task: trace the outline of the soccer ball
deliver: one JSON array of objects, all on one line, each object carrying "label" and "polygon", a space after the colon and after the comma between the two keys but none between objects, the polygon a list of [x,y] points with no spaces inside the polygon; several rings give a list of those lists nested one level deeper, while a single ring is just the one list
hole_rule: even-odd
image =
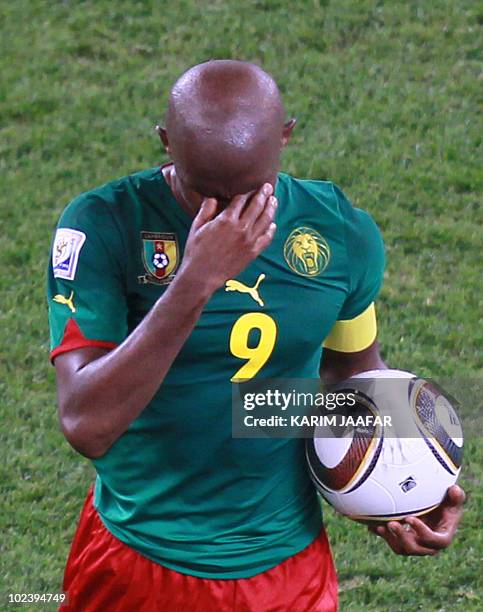
[{"label": "soccer ball", "polygon": [[398,520],[410,515],[422,515],[434,509],[444,498],[447,488],[455,483],[460,472],[463,446],[463,435],[460,421],[451,402],[435,384],[399,370],[374,370],[351,378],[337,388],[348,396],[351,392],[355,405],[345,412],[352,415],[352,426],[317,425],[311,438],[307,440],[306,451],[310,475],[318,491],[337,511],[356,520],[379,521]]}]

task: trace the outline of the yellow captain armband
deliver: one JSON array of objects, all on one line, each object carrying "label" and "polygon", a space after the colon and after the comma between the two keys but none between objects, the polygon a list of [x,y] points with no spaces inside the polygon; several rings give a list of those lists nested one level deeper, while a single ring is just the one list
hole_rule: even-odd
[{"label": "yellow captain armband", "polygon": [[374,303],[371,303],[367,309],[353,319],[336,321],[332,329],[323,344],[324,348],[347,353],[362,351],[370,346],[376,338],[377,332],[377,323]]}]

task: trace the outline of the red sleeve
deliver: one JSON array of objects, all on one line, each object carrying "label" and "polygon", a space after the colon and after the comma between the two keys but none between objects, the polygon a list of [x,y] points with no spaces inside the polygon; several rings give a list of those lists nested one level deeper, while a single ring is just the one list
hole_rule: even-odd
[{"label": "red sleeve", "polygon": [[64,353],[77,349],[85,347],[96,347],[112,349],[119,345],[115,343],[102,341],[92,340],[85,337],[76,321],[72,317],[67,322],[61,343],[50,354],[50,359],[52,363],[57,356]]}]

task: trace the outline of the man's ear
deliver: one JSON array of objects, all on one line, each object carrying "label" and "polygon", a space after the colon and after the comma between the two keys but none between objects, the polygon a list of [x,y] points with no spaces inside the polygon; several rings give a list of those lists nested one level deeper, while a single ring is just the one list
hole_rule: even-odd
[{"label": "man's ear", "polygon": [[156,125],[155,130],[158,134],[163,144],[167,154],[169,155],[170,154],[170,150],[167,132],[165,128],[159,125]]},{"label": "man's ear", "polygon": [[296,118],[293,118],[284,124],[284,126],[282,134],[282,146],[285,147],[288,143],[290,139],[293,130],[295,126],[297,121]]}]

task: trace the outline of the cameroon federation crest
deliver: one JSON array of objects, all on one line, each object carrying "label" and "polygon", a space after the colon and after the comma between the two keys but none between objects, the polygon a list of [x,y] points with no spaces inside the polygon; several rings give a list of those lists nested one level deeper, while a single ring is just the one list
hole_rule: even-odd
[{"label": "cameroon federation crest", "polygon": [[138,277],[138,281],[141,283],[167,284],[171,281],[178,266],[179,262],[179,251],[177,239],[175,233],[163,233],[142,231],[141,235],[143,246],[142,257],[145,270],[147,274]]},{"label": "cameroon federation crest", "polygon": [[287,263],[292,271],[303,276],[310,277],[316,276],[322,273],[329,263],[331,254],[329,246],[326,240],[316,231],[307,227],[299,227],[292,231],[285,242],[284,249],[284,256]]}]

